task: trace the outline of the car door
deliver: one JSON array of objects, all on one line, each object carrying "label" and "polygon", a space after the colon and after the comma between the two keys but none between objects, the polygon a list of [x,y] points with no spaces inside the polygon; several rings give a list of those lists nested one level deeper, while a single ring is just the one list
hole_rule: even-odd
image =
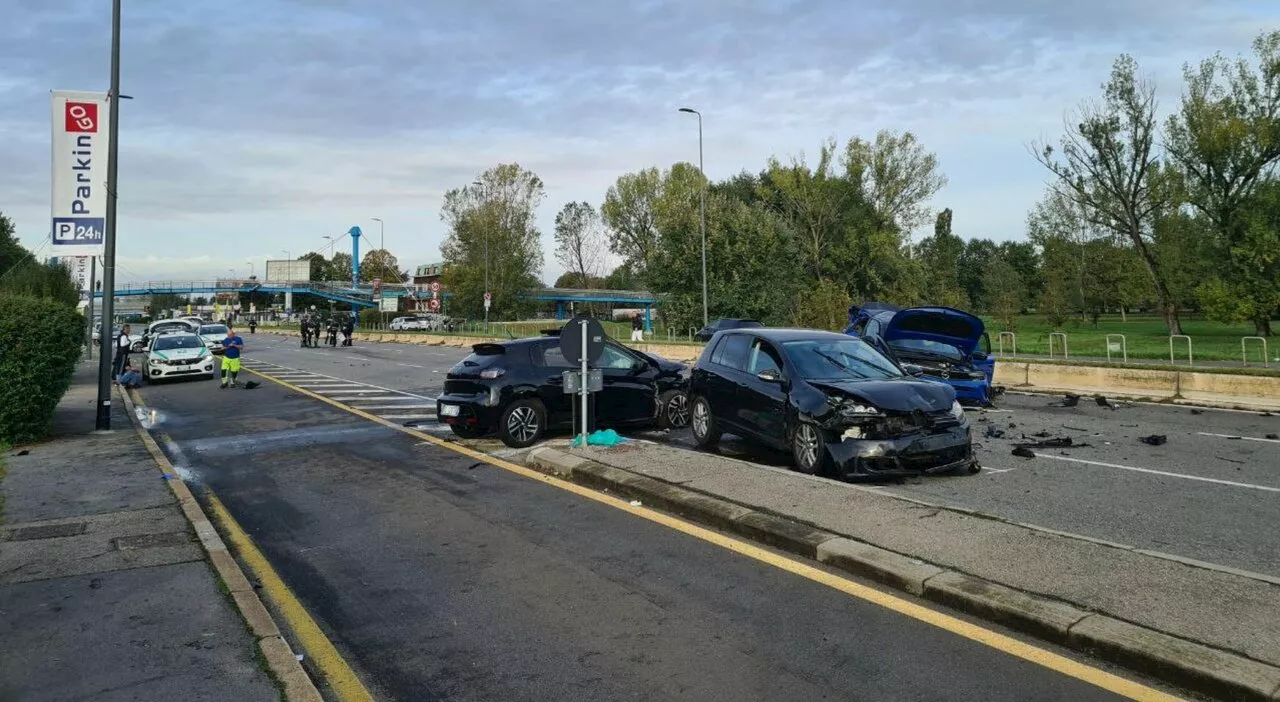
[{"label": "car door", "polygon": [[[760,441],[779,447],[785,447],[787,443],[785,416],[786,412],[786,401],[785,380],[781,359],[777,351],[766,340],[755,338],[748,352],[746,368],[739,392],[738,412],[742,425]],[[761,378],[760,373],[773,373],[777,380],[769,381]]]},{"label": "car door", "polygon": [[595,365],[602,370],[603,389],[597,401],[598,415],[603,424],[625,425],[650,421],[655,416],[657,403],[651,364],[613,343],[606,343],[601,356]]},{"label": "car door", "polygon": [[714,419],[734,434],[750,427],[744,427],[739,411],[740,391],[745,382],[744,378],[753,336],[739,333],[725,333],[720,336],[712,353],[700,392],[707,400]]},{"label": "car door", "polygon": [[539,382],[539,396],[547,411],[549,424],[570,421],[576,396],[570,397],[564,393],[563,372],[574,369],[564,357],[559,348],[558,340],[553,339],[534,344],[530,350],[532,368],[535,372],[535,377]]}]

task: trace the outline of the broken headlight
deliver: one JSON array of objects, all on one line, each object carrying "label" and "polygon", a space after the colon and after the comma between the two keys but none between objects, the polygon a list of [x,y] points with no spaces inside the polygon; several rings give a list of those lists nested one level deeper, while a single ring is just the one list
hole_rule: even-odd
[{"label": "broken headlight", "polygon": [[963,420],[965,411],[962,405],[957,401],[953,401],[950,411],[951,416],[957,420]]}]

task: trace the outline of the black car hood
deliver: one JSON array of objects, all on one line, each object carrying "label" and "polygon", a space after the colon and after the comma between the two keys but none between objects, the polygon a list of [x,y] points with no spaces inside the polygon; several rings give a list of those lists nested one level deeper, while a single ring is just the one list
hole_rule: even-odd
[{"label": "black car hood", "polygon": [[809,381],[810,385],[833,397],[849,397],[890,412],[935,411],[950,409],[955,399],[955,391],[946,384],[909,378],[890,380],[851,380]]},{"label": "black car hood", "polygon": [[632,349],[634,352],[643,356],[656,364],[660,371],[667,373],[679,373],[687,368],[687,365],[669,360],[651,353]]}]

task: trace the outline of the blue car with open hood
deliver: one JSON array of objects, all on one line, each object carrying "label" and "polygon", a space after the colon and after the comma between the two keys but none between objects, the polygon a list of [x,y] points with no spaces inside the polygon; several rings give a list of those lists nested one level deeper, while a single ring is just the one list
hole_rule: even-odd
[{"label": "blue car with open hood", "polygon": [[861,338],[896,360],[906,368],[923,378],[945,383],[954,387],[958,401],[965,405],[990,406],[993,396],[994,360],[990,352],[990,339],[980,318],[961,310],[938,306],[903,308],[886,303],[869,302],[850,307],[848,334]]}]

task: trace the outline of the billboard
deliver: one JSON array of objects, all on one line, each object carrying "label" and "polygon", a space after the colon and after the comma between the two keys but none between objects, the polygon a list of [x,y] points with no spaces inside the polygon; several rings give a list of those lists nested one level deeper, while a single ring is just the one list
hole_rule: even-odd
[{"label": "billboard", "polygon": [[312,261],[308,259],[300,260],[270,260],[266,261],[265,282],[297,282],[310,281]]},{"label": "billboard", "polygon": [[52,91],[52,132],[51,211],[52,255],[57,257],[72,256],[97,256],[103,253],[107,199],[108,104],[105,93]]},{"label": "billboard", "polygon": [[395,312],[399,311],[399,298],[388,296],[380,299],[379,302],[379,309],[383,312]]}]

